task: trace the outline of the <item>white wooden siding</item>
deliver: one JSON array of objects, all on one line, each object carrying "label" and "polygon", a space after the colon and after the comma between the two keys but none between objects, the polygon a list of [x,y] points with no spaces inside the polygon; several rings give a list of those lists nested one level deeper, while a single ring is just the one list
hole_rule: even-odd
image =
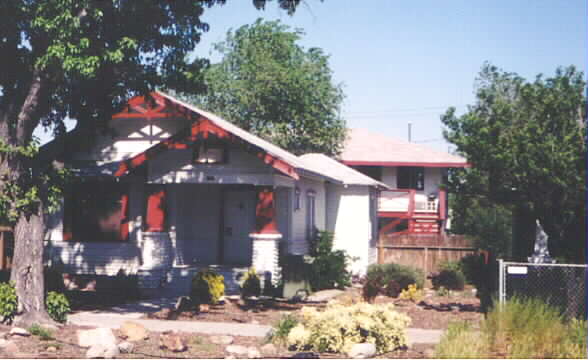
[{"label": "white wooden siding", "polygon": [[325,183],[321,181],[313,180],[306,178],[300,178],[302,179],[295,184],[300,190],[301,200],[300,209],[292,212],[292,231],[291,240],[289,246],[289,252],[292,254],[307,254],[308,250],[308,246],[306,236],[306,209],[306,196],[308,191],[313,191],[316,193],[315,197],[316,219],[316,227],[320,230],[326,230],[326,218],[325,214],[326,210],[326,196]]},{"label": "white wooden siding", "polygon": [[344,250],[352,257],[359,258],[351,264],[351,271],[355,274],[365,274],[367,267],[370,262],[370,245],[375,245],[372,241],[373,228],[375,219],[370,216],[373,212],[369,210],[373,206],[373,200],[370,200],[370,191],[368,186],[352,186],[344,187],[343,185],[327,184],[327,230],[334,232],[334,248]]}]

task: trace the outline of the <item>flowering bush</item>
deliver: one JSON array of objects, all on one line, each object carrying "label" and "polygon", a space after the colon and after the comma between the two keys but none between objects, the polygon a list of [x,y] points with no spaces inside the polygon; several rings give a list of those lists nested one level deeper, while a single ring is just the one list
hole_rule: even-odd
[{"label": "flowering bush", "polygon": [[347,353],[355,343],[374,343],[379,354],[392,351],[400,347],[406,346],[405,328],[410,322],[410,318],[403,314],[394,311],[394,304],[370,304],[362,302],[351,305],[346,305],[335,303],[329,304],[324,311],[318,311],[314,308],[305,307],[301,309],[301,321],[289,331],[287,341],[288,345],[296,350],[310,350],[322,352],[338,352]]},{"label": "flowering bush", "polygon": [[409,300],[416,303],[420,301],[423,297],[423,291],[417,289],[417,285],[415,284],[410,284],[407,289],[403,290],[402,291],[399,297],[403,300]]},{"label": "flowering bush", "polygon": [[208,269],[199,271],[192,279],[190,297],[193,303],[198,304],[217,304],[224,295],[225,286],[224,283],[224,277],[211,270]]}]

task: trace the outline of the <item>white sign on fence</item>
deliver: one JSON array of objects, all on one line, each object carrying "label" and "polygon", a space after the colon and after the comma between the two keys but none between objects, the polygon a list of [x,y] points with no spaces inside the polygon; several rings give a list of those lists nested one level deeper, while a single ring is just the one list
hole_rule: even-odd
[{"label": "white sign on fence", "polygon": [[528,268],[525,266],[508,266],[507,269],[507,273],[510,274],[527,274],[528,272]]}]

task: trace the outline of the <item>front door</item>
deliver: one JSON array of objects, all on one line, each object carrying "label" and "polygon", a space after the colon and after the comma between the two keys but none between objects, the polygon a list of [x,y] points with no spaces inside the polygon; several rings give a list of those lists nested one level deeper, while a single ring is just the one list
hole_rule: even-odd
[{"label": "front door", "polygon": [[249,234],[254,231],[255,223],[255,212],[256,198],[254,190],[228,190],[224,192],[223,229],[223,261],[225,264],[250,266],[252,257],[252,243]]}]

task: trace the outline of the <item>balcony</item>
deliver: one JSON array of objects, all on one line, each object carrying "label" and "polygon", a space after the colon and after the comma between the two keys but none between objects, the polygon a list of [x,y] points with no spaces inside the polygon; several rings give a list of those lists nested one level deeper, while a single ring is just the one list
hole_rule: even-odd
[{"label": "balcony", "polygon": [[445,191],[440,189],[438,195],[433,198],[423,194],[417,194],[415,190],[401,190],[381,191],[378,201],[378,212],[380,217],[404,217],[409,218],[416,217],[445,219],[445,203],[446,195]]}]

